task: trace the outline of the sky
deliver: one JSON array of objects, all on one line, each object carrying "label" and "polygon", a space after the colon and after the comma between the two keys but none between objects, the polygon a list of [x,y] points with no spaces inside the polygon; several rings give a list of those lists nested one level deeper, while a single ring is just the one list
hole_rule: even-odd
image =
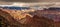
[{"label": "sky", "polygon": [[11,2],[60,2],[60,0],[0,0],[0,1]]}]

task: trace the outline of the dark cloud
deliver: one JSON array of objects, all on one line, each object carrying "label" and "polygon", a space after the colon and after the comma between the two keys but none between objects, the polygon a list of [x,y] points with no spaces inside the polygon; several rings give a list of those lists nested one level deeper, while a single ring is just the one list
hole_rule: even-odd
[{"label": "dark cloud", "polygon": [[11,2],[60,2],[60,0],[0,0],[0,1]]},{"label": "dark cloud", "polygon": [[0,0],[0,1],[11,2],[38,2],[38,0]]}]

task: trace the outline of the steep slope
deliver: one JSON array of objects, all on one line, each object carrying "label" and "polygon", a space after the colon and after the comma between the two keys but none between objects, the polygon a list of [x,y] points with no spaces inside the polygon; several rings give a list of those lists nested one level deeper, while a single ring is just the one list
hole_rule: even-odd
[{"label": "steep slope", "polygon": [[[15,11],[11,11],[11,10],[3,10],[3,9],[0,9],[0,16],[4,17],[4,19],[2,17],[4,23],[6,24],[7,26],[9,26],[9,27],[53,27],[54,25],[53,25],[54,23],[53,20],[50,20],[51,19],[45,18],[44,16],[37,16],[37,15],[35,15],[33,12],[34,16],[32,17],[30,16],[30,14],[27,13],[21,14],[16,12],[16,13],[11,13]],[[20,14],[20,16],[22,16],[23,18],[17,16],[17,14]],[[16,16],[18,17],[17,19]],[[20,12],[19,10],[18,12]],[[6,23],[4,21],[6,21]],[[15,14],[15,15],[12,14]],[[24,15],[24,14],[26,14]],[[13,16],[12,15],[13,15]],[[16,15],[16,16],[15,15]],[[15,16],[15,17],[14,17]],[[25,17],[24,16],[25,16]],[[1,17],[0,18],[1,18]],[[20,19],[19,18],[20,18]],[[5,19],[5,20],[4,20]]]}]

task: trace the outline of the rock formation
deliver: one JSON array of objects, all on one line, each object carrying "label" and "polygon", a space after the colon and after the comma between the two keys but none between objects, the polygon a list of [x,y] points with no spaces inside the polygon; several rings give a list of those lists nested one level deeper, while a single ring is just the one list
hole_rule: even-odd
[{"label": "rock formation", "polygon": [[[0,16],[1,22],[4,22],[0,24],[3,26],[1,27],[54,27],[54,21],[43,16],[39,16],[35,15],[32,17],[30,15],[26,14],[25,17],[24,17],[20,19],[17,18],[12,16],[14,14],[10,15],[12,14],[8,12],[10,11],[1,10],[0,8]],[[20,16],[21,16],[21,15],[20,14]]]}]

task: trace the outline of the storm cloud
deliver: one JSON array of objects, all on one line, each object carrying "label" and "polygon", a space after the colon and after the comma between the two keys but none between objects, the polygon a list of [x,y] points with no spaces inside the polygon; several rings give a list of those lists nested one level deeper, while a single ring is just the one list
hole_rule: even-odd
[{"label": "storm cloud", "polygon": [[60,2],[60,0],[0,0],[0,1],[11,2]]}]

